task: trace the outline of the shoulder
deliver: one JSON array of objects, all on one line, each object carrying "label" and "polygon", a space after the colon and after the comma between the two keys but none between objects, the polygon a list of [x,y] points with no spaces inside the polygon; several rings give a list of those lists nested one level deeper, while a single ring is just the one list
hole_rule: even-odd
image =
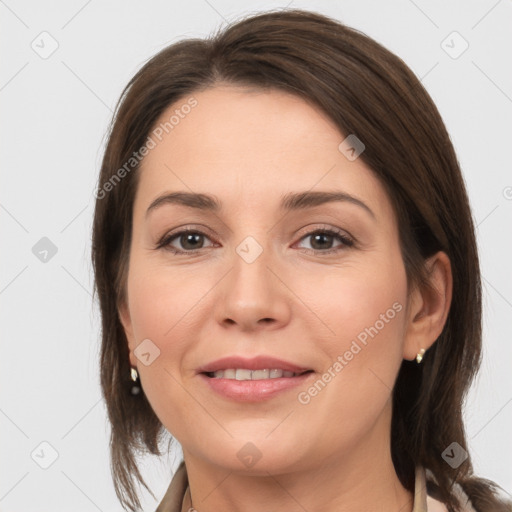
[{"label": "shoulder", "polygon": [[154,512],[177,512],[181,511],[183,498],[188,484],[188,477],[185,466],[183,460],[176,470],[169,486],[163,498]]},{"label": "shoulder", "polygon": [[[456,496],[460,505],[460,512],[479,512],[473,506],[469,498],[460,487],[454,489],[454,493]],[[426,499],[427,508],[427,512],[449,512],[447,507],[444,502],[437,499],[433,496],[428,493]]]},{"label": "shoulder", "polygon": [[[427,512],[449,512],[447,507],[441,499],[439,495],[437,481],[434,475],[428,468],[425,472],[427,492]],[[453,487],[452,492],[459,504],[459,508],[460,512],[479,512],[473,506],[469,497],[463,489],[458,483],[455,483]]]},{"label": "shoulder", "polygon": [[[495,506],[482,508],[481,504],[478,508],[475,503],[484,502],[476,497],[473,502],[468,494],[459,483],[455,483],[453,487],[452,492],[459,504],[459,508],[460,512],[512,512],[512,502],[504,491],[498,486],[492,486]],[[440,499],[437,490],[437,483],[435,477],[427,468],[426,472],[427,490],[427,512],[449,512],[446,506]]]}]

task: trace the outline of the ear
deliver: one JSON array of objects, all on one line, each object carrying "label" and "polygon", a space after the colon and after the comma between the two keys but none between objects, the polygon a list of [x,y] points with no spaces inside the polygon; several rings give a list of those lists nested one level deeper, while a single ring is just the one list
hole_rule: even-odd
[{"label": "ear", "polygon": [[122,303],[118,307],[118,312],[119,318],[123,327],[128,343],[130,362],[132,367],[137,367],[137,359],[134,354],[134,351],[136,347],[135,339],[131,318],[127,301],[123,299]]},{"label": "ear", "polygon": [[450,261],[445,252],[439,252],[425,261],[431,287],[420,289],[416,287],[410,295],[407,310],[407,321],[403,352],[404,359],[414,360],[422,348],[426,351],[430,348],[440,335],[444,327],[450,308],[452,297],[452,274]]}]

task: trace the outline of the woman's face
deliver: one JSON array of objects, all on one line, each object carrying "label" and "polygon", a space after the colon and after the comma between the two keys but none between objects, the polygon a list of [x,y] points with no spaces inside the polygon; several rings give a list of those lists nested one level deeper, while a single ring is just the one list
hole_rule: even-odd
[{"label": "woman's face", "polygon": [[[186,456],[232,470],[279,473],[291,468],[298,470],[347,457],[366,440],[372,439],[380,446],[386,446],[390,429],[392,388],[402,360],[407,353],[407,282],[399,245],[398,228],[391,204],[382,185],[354,151],[338,148],[345,138],[328,118],[302,99],[278,91],[258,92],[221,85],[194,95],[194,108],[183,108],[189,98],[178,101],[166,111],[157,124],[168,122],[174,113],[173,123],[152,133],[155,144],[143,161],[134,207],[126,306],[120,312],[129,343],[131,364],[138,368],[144,392],[161,422],[181,444]],[[211,195],[220,204],[218,209],[203,208],[209,201],[192,200],[196,207],[167,198],[150,208],[156,199],[175,193]],[[201,372],[213,362],[232,356],[250,360],[263,355],[280,361],[221,361],[216,368],[229,370],[215,378]],[[297,194],[311,194],[340,193],[342,200],[292,199]],[[285,367],[311,371],[300,376],[263,371]],[[261,369],[255,373],[230,370]]]}]

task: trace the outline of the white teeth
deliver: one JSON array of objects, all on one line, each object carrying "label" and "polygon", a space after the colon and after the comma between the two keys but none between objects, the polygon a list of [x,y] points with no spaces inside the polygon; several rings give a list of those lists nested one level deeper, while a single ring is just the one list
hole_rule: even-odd
[{"label": "white teeth", "polygon": [[251,380],[252,378],[252,372],[251,370],[243,369],[236,369],[236,374],[235,379],[238,380]]},{"label": "white teeth", "polygon": [[227,369],[223,370],[218,370],[213,373],[214,378],[221,378],[239,380],[260,380],[287,377],[293,377],[301,374],[295,373],[291,371],[286,371],[279,369],[261,369],[257,370],[241,369]]},{"label": "white teeth", "polygon": [[264,379],[268,379],[270,370],[266,369],[261,369],[263,370],[253,370],[252,373],[252,379],[255,380]]}]

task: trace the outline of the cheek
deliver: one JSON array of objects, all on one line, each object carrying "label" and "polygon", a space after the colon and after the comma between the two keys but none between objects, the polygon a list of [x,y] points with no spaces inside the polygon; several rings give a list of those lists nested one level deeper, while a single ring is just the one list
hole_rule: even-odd
[{"label": "cheek", "polygon": [[163,268],[162,265],[151,265],[146,262],[142,265],[138,265],[136,260],[128,284],[128,295],[130,299],[130,311],[134,327],[134,331],[138,343],[145,338],[150,338],[162,349],[172,340],[174,348],[179,348],[179,334],[194,315],[194,306],[198,304],[208,290],[207,283],[200,281],[188,272],[184,272],[177,269],[172,270]]},{"label": "cheek", "polygon": [[176,273],[167,273],[161,268],[141,267],[134,264],[130,272],[128,283],[129,306],[135,343],[135,354],[138,359],[139,372],[144,391],[156,414],[163,423],[162,413],[170,407],[161,405],[158,400],[168,399],[169,395],[179,394],[177,381],[183,357],[190,342],[186,327],[192,305],[200,300],[200,294],[197,286],[190,286],[190,279],[185,284]]},{"label": "cheek", "polygon": [[[323,334],[317,337],[316,348],[325,354],[325,370],[336,376],[327,387],[339,390],[350,391],[354,400],[352,405],[357,408],[357,400],[375,399],[381,402],[390,394],[403,357],[403,341],[405,329],[405,312],[407,296],[407,285],[405,271],[399,260],[379,256],[364,266],[348,268],[338,272],[330,272],[328,276],[312,276],[298,293],[308,298],[308,303],[322,322],[318,324],[317,332]],[[329,400],[339,400],[332,396],[328,396]],[[351,398],[344,396],[348,404]],[[311,286],[313,279],[316,284]],[[339,363],[333,368],[335,362]]]},{"label": "cheek", "polygon": [[315,310],[334,333],[329,333],[321,338],[317,338],[315,349],[323,351],[325,363],[318,380],[311,386],[302,390],[298,397],[299,411],[309,423],[314,423],[318,431],[332,444],[338,443],[343,446],[364,435],[375,423],[388,403],[402,359],[406,289],[404,276],[396,272],[364,272],[327,279],[321,289],[322,293],[309,294],[309,299],[316,305]]},{"label": "cheek", "polygon": [[[378,280],[374,279],[358,280],[344,280],[342,289],[335,294],[334,290],[330,293],[326,308],[329,312],[329,317],[332,321],[332,329],[335,333],[333,339],[342,340],[331,344],[332,350],[351,350],[353,346],[360,345],[361,351],[357,353],[360,361],[368,358],[383,357],[387,353],[386,359],[391,360],[395,352],[401,350],[401,334],[403,329],[404,294],[400,286],[396,282],[388,282],[384,279]],[[353,352],[358,350],[354,347]],[[348,358],[352,357],[347,353]]]},{"label": "cheek", "polygon": [[219,273],[223,274],[226,270],[212,271],[211,269],[200,271],[177,266],[166,266],[159,262],[153,262],[139,254],[133,256],[128,282],[129,306],[136,346],[149,339],[159,354],[150,365],[138,364],[140,376],[144,392],[156,415],[169,431],[186,437],[187,427],[197,421],[193,418],[198,412],[191,404],[190,394],[184,389],[189,383],[189,379],[195,372],[190,358],[197,344],[204,336],[203,331],[207,322],[211,322],[211,312],[214,305],[214,289]]},{"label": "cheek", "polygon": [[[400,257],[379,253],[362,264],[349,262],[338,268],[333,267],[327,271],[321,268],[316,272],[309,272],[307,277],[295,280],[295,290],[298,296],[303,297],[317,317],[319,327],[318,332],[334,350],[344,348],[346,341],[358,338],[364,344],[365,339],[389,339],[403,330],[403,313],[407,296],[407,286],[405,272]],[[377,335],[372,327],[377,328]]]}]

